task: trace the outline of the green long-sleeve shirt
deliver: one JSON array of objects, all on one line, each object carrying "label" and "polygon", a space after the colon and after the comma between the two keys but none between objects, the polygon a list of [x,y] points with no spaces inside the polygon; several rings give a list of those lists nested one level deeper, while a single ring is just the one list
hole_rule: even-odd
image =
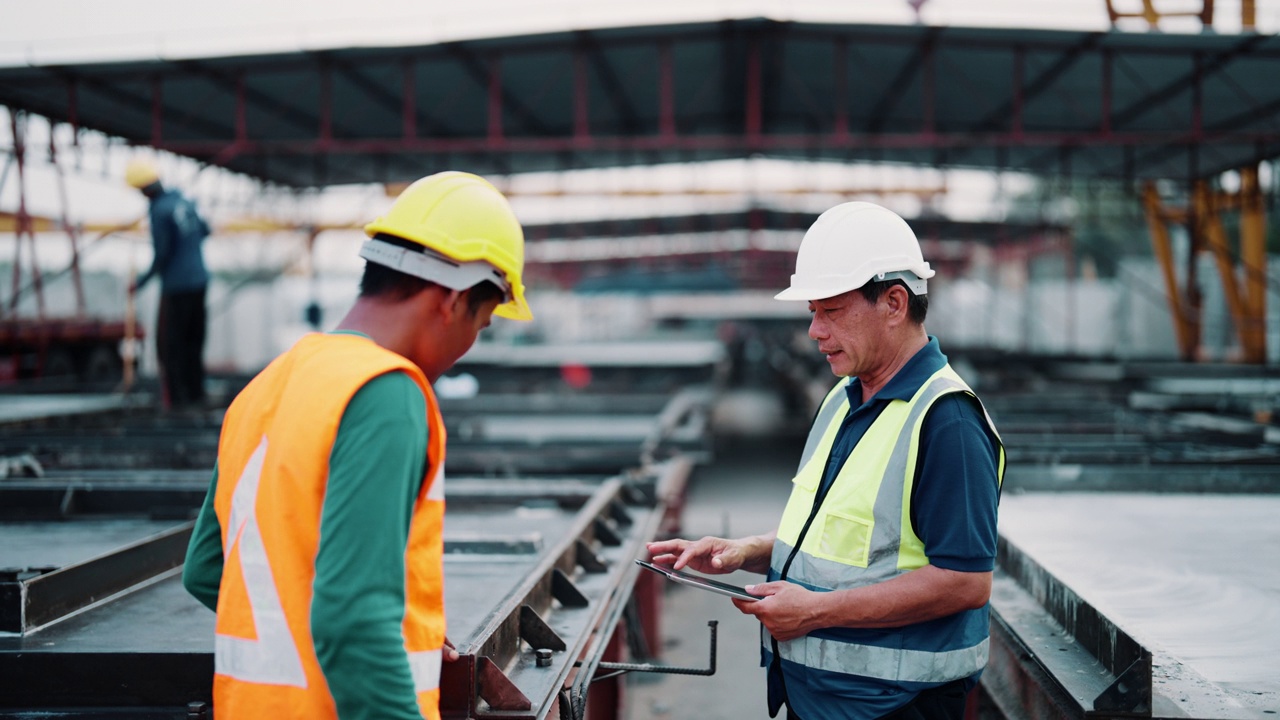
[{"label": "green long-sleeve shirt", "polygon": [[[354,395],[343,415],[331,453],[330,470],[322,511],[311,612],[312,633],[319,662],[342,719],[420,718],[401,629],[405,608],[405,553],[413,509],[426,469],[428,434],[424,397],[416,382],[403,372],[392,372],[371,380]],[[216,607],[223,566],[222,534],[213,504],[218,478],[216,468],[189,546],[182,580],[188,591],[212,610]]]}]

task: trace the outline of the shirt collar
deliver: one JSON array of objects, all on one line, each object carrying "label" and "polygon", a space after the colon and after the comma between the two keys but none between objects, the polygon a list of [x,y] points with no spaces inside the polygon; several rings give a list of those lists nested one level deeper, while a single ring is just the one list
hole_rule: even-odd
[{"label": "shirt collar", "polygon": [[[947,364],[947,358],[941,351],[936,337],[929,336],[927,344],[916,353],[868,402],[896,400],[909,401],[926,381]],[[862,405],[862,392],[860,379],[854,377],[849,379],[845,388],[851,408],[856,408]]]}]

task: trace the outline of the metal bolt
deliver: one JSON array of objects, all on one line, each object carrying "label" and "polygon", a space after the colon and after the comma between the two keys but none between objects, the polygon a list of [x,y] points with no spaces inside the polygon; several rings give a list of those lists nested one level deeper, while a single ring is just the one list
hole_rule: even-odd
[{"label": "metal bolt", "polygon": [[205,702],[198,701],[188,702],[187,709],[187,716],[188,720],[205,720],[207,717],[207,706]]},{"label": "metal bolt", "polygon": [[537,667],[547,667],[551,665],[552,657],[552,650],[543,648],[535,650],[536,664]]}]

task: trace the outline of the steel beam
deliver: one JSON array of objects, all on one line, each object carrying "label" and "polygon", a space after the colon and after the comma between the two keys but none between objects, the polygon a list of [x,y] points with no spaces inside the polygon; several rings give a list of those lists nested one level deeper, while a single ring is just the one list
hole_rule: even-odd
[{"label": "steel beam", "polygon": [[920,69],[926,60],[943,29],[939,26],[931,26],[917,43],[908,59],[901,65],[893,79],[886,87],[886,91],[869,114],[869,121],[867,125],[867,132],[873,134],[879,133],[883,129],[884,123],[904,94],[902,90]]},{"label": "steel beam", "polygon": [[1159,195],[1153,182],[1147,182],[1143,189],[1142,202],[1155,254],[1160,266],[1166,289],[1166,295],[1174,325],[1180,355],[1185,361],[1194,359],[1199,343],[1199,322],[1192,317],[1189,309],[1184,303],[1180,284],[1177,276],[1167,222]]},{"label": "steel beam", "polygon": [[1007,717],[1065,718],[1151,717],[1152,703],[1151,652],[1005,538],[1001,537],[997,556],[998,571],[992,594],[992,652],[982,683]]},{"label": "steel beam", "polygon": [[46,568],[27,578],[21,569],[0,570],[0,631],[21,634],[32,631],[182,565],[194,523],[187,522],[174,528],[92,559],[60,568]]}]

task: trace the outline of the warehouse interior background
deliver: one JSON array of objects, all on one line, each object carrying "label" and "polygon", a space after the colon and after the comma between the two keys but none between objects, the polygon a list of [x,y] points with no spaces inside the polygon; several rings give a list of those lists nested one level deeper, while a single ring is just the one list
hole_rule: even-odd
[{"label": "warehouse interior background", "polygon": [[[1001,519],[1000,643],[971,717],[1269,717],[1279,712],[1280,558],[1280,431],[1280,221],[1280,1],[1167,0],[876,0],[872,2],[381,2],[74,3],[66,0],[5,9],[0,49],[0,717],[30,717],[54,707],[66,717],[183,717],[209,650],[195,631],[209,622],[174,590],[173,562],[159,560],[207,478],[222,410],[246,380],[308,332],[330,330],[357,295],[363,230],[412,179],[449,168],[481,173],[506,194],[525,228],[530,323],[496,322],[438,387],[464,474],[453,538],[460,555],[481,554],[494,481],[527,481],[505,492],[562,512],[498,539],[509,549],[533,537],[528,582],[505,596],[459,557],[459,603],[499,597],[462,646],[500,668],[531,706],[461,691],[445,717],[764,718],[755,625],[712,594],[659,586],[623,567],[648,536],[765,532],[780,512],[805,429],[833,379],[809,337],[805,304],[778,302],[805,229],[822,210],[852,199],[885,204],[910,222],[934,268],[927,328],[984,399],[1011,452]],[[128,284],[152,262],[146,199],[122,181],[127,163],[145,157],[208,218],[208,408],[167,414],[160,396],[155,344],[157,283],[130,298]],[[4,608],[33,584],[136,544],[156,549],[140,576],[111,565],[110,599],[89,585],[66,616]],[[495,618],[526,603],[561,616],[579,658],[555,661],[557,683],[531,678],[533,639],[500,649]],[[601,550],[609,585],[583,584],[590,618],[564,597],[520,598],[578,530]],[[189,676],[162,682],[145,660],[120,666],[120,685],[150,679],[118,697],[92,682],[66,692],[36,678],[51,667],[71,674],[102,652],[190,656]],[[628,659],[691,666],[706,662],[705,620],[720,620],[718,675],[640,674],[592,683],[586,669]],[[98,627],[130,636],[128,602],[174,620],[106,649],[87,640]],[[28,657],[49,636],[48,666]]]}]

